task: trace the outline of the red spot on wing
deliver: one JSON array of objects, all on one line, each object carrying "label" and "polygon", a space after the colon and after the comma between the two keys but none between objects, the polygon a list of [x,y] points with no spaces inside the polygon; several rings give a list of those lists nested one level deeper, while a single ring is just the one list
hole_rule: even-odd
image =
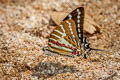
[{"label": "red spot on wing", "polygon": [[76,55],[76,53],[73,53],[73,55]]},{"label": "red spot on wing", "polygon": [[80,51],[76,51],[76,54],[80,53],[78,52]]},{"label": "red spot on wing", "polygon": [[62,45],[58,42],[55,44],[60,45]]},{"label": "red spot on wing", "polygon": [[65,47],[71,49],[71,47],[73,51],[76,51],[76,48],[72,48],[70,45],[66,46],[65,44],[62,44],[57,41],[53,41],[52,43],[62,47]]},{"label": "red spot on wing", "polygon": [[54,41],[51,43],[55,44],[58,42]]},{"label": "red spot on wing", "polygon": [[76,52],[76,48],[72,48],[74,52],[75,50]]},{"label": "red spot on wing", "polygon": [[71,48],[70,44],[69,46],[68,44],[67,48]]},{"label": "red spot on wing", "polygon": [[65,47],[65,44],[60,45],[64,47]]},{"label": "red spot on wing", "polygon": [[72,54],[75,55],[79,53],[79,51],[77,51]]}]

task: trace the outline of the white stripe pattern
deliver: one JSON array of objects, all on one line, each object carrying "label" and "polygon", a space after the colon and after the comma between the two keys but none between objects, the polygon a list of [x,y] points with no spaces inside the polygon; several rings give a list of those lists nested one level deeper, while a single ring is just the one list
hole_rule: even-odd
[{"label": "white stripe pattern", "polygon": [[73,35],[72,27],[70,22],[68,21],[65,22],[67,23],[71,33]]},{"label": "white stripe pattern", "polygon": [[81,13],[82,12],[78,12],[79,16]]},{"label": "white stripe pattern", "polygon": [[78,25],[80,22],[80,20],[77,20]]},{"label": "white stripe pattern", "polygon": [[60,26],[63,32],[65,33],[65,30],[62,24]]},{"label": "white stripe pattern", "polygon": [[64,32],[62,36],[66,36],[65,30],[63,25],[61,24],[60,26],[63,32]]},{"label": "white stripe pattern", "polygon": [[78,32],[80,32],[80,29],[78,29]]},{"label": "white stripe pattern", "polygon": [[81,38],[81,34],[79,34],[80,39]]},{"label": "white stripe pattern", "polygon": [[79,27],[80,27],[80,24],[76,25]]},{"label": "white stripe pattern", "polygon": [[55,34],[50,34],[58,38],[62,38],[61,37]]},{"label": "white stripe pattern", "polygon": [[70,14],[68,15],[69,19],[72,19],[72,15]]},{"label": "white stripe pattern", "polygon": [[48,38],[51,40],[56,41],[56,40],[52,38]]},{"label": "white stripe pattern", "polygon": [[78,20],[80,17],[81,16],[77,16]]},{"label": "white stripe pattern", "polygon": [[57,30],[53,30],[55,31],[62,35],[62,36],[66,36],[66,34],[61,32],[62,31]]},{"label": "white stripe pattern", "polygon": [[80,17],[81,11],[80,13],[79,9],[77,9],[77,14],[78,12],[77,19],[77,25],[79,34],[79,38],[81,38],[81,36],[80,31],[81,33],[80,28]]},{"label": "white stripe pattern", "polygon": [[73,38],[72,38],[74,42],[76,42],[75,37],[73,33],[72,27],[70,22],[68,21],[65,22],[67,23],[71,33]]}]

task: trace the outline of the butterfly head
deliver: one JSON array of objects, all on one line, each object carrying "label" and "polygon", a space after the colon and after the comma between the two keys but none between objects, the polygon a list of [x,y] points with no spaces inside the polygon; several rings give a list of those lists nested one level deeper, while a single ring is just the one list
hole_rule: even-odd
[{"label": "butterfly head", "polygon": [[[83,43],[81,44],[81,48],[79,53],[81,54],[77,54],[77,56],[83,55],[82,56],[84,57],[82,58],[87,58],[88,55],[90,55],[90,51],[94,50],[95,51],[106,51],[104,50],[92,48],[90,47],[90,43],[87,42],[86,37],[83,38]],[[82,53],[80,53],[80,52],[81,52]]]}]

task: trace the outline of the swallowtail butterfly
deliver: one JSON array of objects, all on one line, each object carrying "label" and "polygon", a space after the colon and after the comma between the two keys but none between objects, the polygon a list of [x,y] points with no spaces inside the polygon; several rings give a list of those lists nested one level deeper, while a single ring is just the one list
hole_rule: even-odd
[{"label": "swallowtail butterfly", "polygon": [[78,7],[65,17],[63,21],[59,24],[61,25],[56,26],[56,27],[50,35],[49,39],[48,46],[43,48],[43,50],[44,50],[46,54],[51,55],[59,55],[72,57],[76,56],[74,55],[79,56],[81,55],[85,58],[87,58],[88,53],[92,50],[96,50],[100,51],[100,49],[95,49],[91,48],[89,43],[87,42],[86,37],[83,36],[83,32],[84,16],[84,8],[82,7]]}]

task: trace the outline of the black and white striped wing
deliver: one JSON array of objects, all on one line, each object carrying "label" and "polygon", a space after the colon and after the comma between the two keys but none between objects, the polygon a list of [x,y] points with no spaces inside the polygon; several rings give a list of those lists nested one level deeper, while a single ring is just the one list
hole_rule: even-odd
[{"label": "black and white striped wing", "polygon": [[77,8],[70,13],[67,17],[65,17],[63,21],[68,20],[66,19],[70,19],[74,20],[74,21],[76,25],[77,34],[82,44],[83,42],[83,31],[84,17],[84,8],[82,7],[78,7],[80,8]]}]

